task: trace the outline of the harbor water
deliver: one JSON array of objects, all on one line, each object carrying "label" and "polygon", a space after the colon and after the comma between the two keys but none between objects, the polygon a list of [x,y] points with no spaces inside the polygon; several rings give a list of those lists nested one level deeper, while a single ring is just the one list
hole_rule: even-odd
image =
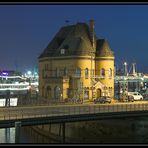
[{"label": "harbor water", "polygon": [[[112,144],[121,143],[125,144],[129,143],[130,144],[135,143],[143,143],[143,144],[148,142],[148,118],[140,117],[136,118],[120,119],[109,120],[105,120],[91,121],[84,122],[66,123],[65,136],[65,143],[90,143],[105,144],[114,143]],[[59,124],[54,124],[50,125],[44,125],[28,127],[21,127],[20,142],[18,143],[25,144],[39,144],[37,143],[45,144],[58,143],[62,143],[61,138],[62,140],[61,125]],[[13,128],[9,128],[5,129],[0,129],[0,143],[3,144],[14,144],[15,142],[15,129]]]}]

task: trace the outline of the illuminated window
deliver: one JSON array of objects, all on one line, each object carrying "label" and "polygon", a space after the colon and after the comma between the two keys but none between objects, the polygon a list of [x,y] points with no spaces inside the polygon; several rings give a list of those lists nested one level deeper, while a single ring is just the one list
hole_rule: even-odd
[{"label": "illuminated window", "polygon": [[60,87],[56,86],[54,89],[54,98],[56,99],[60,99],[61,95],[61,91]]},{"label": "illuminated window", "polygon": [[112,76],[112,70],[113,69],[109,68],[108,73],[109,78],[113,77]]},{"label": "illuminated window", "polygon": [[76,76],[79,77],[81,76],[81,69],[80,68],[76,68]]},{"label": "illuminated window", "polygon": [[65,49],[61,49],[61,54],[65,54]]}]

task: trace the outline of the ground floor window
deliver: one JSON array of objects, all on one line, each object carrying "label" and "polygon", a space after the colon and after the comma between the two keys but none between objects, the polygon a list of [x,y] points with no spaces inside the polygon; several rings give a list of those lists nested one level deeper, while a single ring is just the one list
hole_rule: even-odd
[{"label": "ground floor window", "polygon": [[89,92],[90,91],[86,90],[84,92],[84,98],[85,100],[89,99]]},{"label": "ground floor window", "polygon": [[56,99],[60,99],[62,93],[61,92],[61,88],[57,86],[54,88],[54,98]]},{"label": "ground floor window", "polygon": [[51,97],[51,87],[49,86],[47,86],[46,91],[46,95],[47,97]]}]

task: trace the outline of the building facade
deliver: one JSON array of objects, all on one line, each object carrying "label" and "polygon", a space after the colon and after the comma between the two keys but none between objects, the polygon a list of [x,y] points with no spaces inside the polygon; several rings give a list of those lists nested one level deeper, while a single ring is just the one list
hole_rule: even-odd
[{"label": "building facade", "polygon": [[114,97],[114,60],[115,58],[113,52],[105,39],[97,39],[94,28],[94,20],[90,20],[89,24],[83,23],[78,23],[74,25],[70,25],[62,27],[38,58],[39,64],[39,90],[40,96],[45,97],[43,98],[62,100],[69,98],[75,98],[83,100],[92,100],[100,96],[109,96]]}]

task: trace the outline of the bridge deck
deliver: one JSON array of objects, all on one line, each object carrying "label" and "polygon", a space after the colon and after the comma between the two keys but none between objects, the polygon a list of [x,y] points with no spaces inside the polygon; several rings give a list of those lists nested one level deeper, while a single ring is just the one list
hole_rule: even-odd
[{"label": "bridge deck", "polygon": [[69,105],[65,105],[45,106],[40,106],[20,107],[10,107],[0,108],[0,128],[5,127],[10,127],[14,126],[16,121],[21,121],[22,125],[22,126],[31,125],[35,125],[52,123],[71,122],[80,121],[93,120],[106,119],[126,117],[133,116],[144,116],[148,114],[148,102],[146,101],[147,102],[135,103],[130,103],[100,104],[95,104]]}]

